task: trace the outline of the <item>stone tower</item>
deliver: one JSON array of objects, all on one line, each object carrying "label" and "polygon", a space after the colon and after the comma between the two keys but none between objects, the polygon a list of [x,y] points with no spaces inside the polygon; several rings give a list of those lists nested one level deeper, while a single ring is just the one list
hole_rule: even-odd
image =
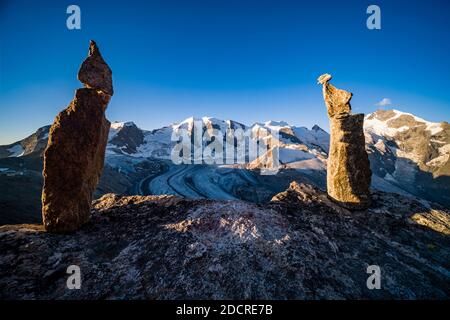
[{"label": "stone tower", "polygon": [[88,56],[82,65],[78,73],[78,79],[84,84],[84,88],[77,89],[74,98],[66,109],[60,112],[55,119],[50,129],[48,144],[44,154],[44,185],[42,193],[42,213],[44,226],[47,231],[61,233],[74,231],[89,220],[92,197],[102,171],[110,124],[104,114],[113,92],[112,81],[112,72],[103,59],[95,42],[91,41]]},{"label": "stone tower", "polygon": [[363,129],[364,114],[351,114],[351,110],[350,101],[352,97],[352,93],[337,88],[330,84],[331,75],[325,74],[318,78],[318,83],[322,84],[324,100],[327,108],[330,125],[330,147],[327,168],[327,190],[329,197],[343,206],[350,209],[363,209],[368,207],[371,202],[370,195],[371,171],[367,153],[365,150],[365,141]]}]

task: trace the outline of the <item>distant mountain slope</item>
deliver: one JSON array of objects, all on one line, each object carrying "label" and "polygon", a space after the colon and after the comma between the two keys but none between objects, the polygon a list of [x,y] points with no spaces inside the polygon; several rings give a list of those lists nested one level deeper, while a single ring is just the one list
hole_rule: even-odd
[{"label": "distant mountain slope", "polygon": [[47,140],[50,127],[50,125],[39,128],[36,132],[22,140],[16,142],[9,145],[0,146],[0,158],[11,157],[18,157],[27,155],[32,154],[38,154],[42,153],[45,148],[47,144]]},{"label": "distant mountain slope", "polygon": [[364,126],[368,151],[373,173],[387,181],[411,193],[424,198],[450,205],[450,126],[447,122],[435,123],[426,121],[411,114],[393,110],[380,110],[366,116]]}]

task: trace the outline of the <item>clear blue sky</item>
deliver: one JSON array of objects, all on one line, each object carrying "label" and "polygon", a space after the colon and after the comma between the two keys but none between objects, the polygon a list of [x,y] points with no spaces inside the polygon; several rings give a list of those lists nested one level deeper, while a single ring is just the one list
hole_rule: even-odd
[{"label": "clear blue sky", "polygon": [[[113,71],[115,93],[107,113],[109,120],[133,121],[145,129],[152,129],[193,116],[209,116],[240,121],[247,124],[268,120],[284,120],[296,125],[311,126],[316,123],[327,130],[328,123],[320,89],[315,79],[324,72],[332,73],[334,85],[355,93],[352,102],[354,111],[367,113],[376,110],[375,104],[384,98],[390,99],[394,107],[433,121],[450,121],[449,59],[450,1],[287,1],[248,1],[244,0],[174,1],[42,1],[0,0],[0,144],[10,143],[32,133],[39,127],[51,123],[58,112],[67,106],[80,84],[76,79],[78,69],[87,52],[89,39],[96,40],[105,59]],[[366,9],[370,3],[381,6],[382,30],[366,29]],[[66,25],[66,7],[75,3],[81,7],[81,30],[67,30]]]}]

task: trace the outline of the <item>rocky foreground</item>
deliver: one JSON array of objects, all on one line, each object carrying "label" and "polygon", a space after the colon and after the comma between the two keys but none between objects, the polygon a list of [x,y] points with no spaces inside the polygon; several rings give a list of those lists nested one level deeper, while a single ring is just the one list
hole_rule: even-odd
[{"label": "rocky foreground", "polygon": [[[78,231],[69,235],[48,234],[39,225],[10,225],[0,227],[0,299],[360,299],[448,299],[450,295],[450,212],[438,206],[388,193],[377,192],[372,194],[373,202],[370,210],[351,212],[331,202],[323,192],[309,185],[293,182],[288,190],[275,196],[269,204],[261,205],[239,201],[190,200],[172,196],[118,196],[110,193],[95,201],[91,220]],[[74,264],[80,266],[82,277],[81,290],[66,289],[67,267]],[[369,290],[365,283],[369,276],[366,272],[368,265],[378,265],[381,269],[381,290]]]}]

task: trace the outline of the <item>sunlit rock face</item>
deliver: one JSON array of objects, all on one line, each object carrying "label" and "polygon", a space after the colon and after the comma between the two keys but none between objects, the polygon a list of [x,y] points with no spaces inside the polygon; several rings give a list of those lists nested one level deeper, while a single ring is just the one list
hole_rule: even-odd
[{"label": "sunlit rock face", "polygon": [[104,159],[110,124],[104,114],[113,92],[112,85],[111,71],[104,61],[95,43],[91,41],[88,58],[82,63],[78,76],[86,88],[77,89],[74,98],[67,108],[58,114],[50,130],[48,144],[44,154],[44,187],[42,193],[42,207],[43,223],[46,230],[53,232],[72,232],[89,220],[92,197],[103,169]]},{"label": "sunlit rock face", "polygon": [[344,90],[336,88],[328,82],[332,76],[325,74],[318,79],[319,83],[323,85],[323,94],[330,122],[330,146],[327,167],[327,192],[330,197],[344,206],[351,209],[363,209],[370,205],[370,196],[371,170],[367,154],[365,150],[365,139],[363,130],[364,114],[351,114],[351,109],[350,102],[352,94]]}]

